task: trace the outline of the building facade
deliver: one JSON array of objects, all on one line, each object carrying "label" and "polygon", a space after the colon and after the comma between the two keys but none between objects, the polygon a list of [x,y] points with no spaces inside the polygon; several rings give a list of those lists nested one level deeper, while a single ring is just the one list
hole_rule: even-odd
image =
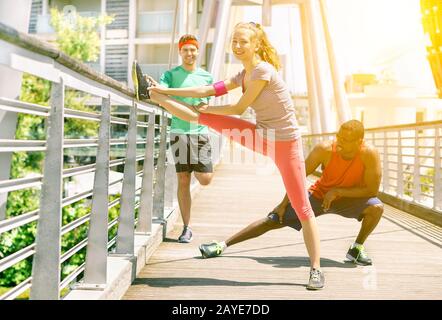
[{"label": "building facade", "polygon": [[[101,48],[99,60],[89,64],[95,69],[106,74],[119,81],[132,85],[130,74],[131,63],[135,59],[139,61],[143,70],[157,79],[169,66],[169,53],[174,25],[176,4],[178,3],[178,8],[175,40],[175,44],[183,33],[192,33],[197,34],[203,8],[204,0],[164,0],[160,1],[142,0],[33,0],[29,28],[29,33],[34,34],[46,40],[54,40],[54,31],[50,24],[50,8],[54,7],[65,13],[75,12],[84,17],[97,17],[102,14],[114,16],[114,21],[100,30],[101,38]],[[208,62],[213,35],[213,31],[209,34],[207,54],[203,57],[202,66],[206,66]],[[172,58],[172,65],[179,64],[178,52],[175,46]]]}]

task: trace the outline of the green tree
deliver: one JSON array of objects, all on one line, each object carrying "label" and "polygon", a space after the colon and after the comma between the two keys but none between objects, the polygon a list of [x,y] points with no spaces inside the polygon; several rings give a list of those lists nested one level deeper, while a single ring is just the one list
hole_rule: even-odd
[{"label": "green tree", "polygon": [[[113,18],[107,15],[96,18],[85,18],[76,14],[67,20],[62,13],[55,9],[51,9],[51,23],[56,33],[56,46],[63,52],[72,57],[85,62],[93,62],[98,59],[100,48],[99,27],[112,22]],[[34,243],[36,230],[36,223],[34,222],[0,235],[0,259]],[[41,105],[48,106],[52,84],[48,81],[29,74],[23,74],[20,100]],[[26,177],[42,173],[44,152],[17,152],[12,155],[11,168],[11,179]],[[40,192],[38,188],[31,188],[8,193],[6,216],[11,217],[35,210],[39,207]],[[43,117],[23,114],[19,114],[15,138],[27,140],[46,140],[45,121]],[[0,286],[10,287],[19,283],[31,275],[31,257],[0,273]],[[98,122],[74,119],[65,119],[65,136],[69,138],[97,136],[98,128]],[[93,112],[95,108],[85,105],[90,96],[71,90],[65,90],[65,107],[73,109]],[[68,223],[90,212],[90,201],[86,199],[63,208],[63,224]],[[62,240],[62,253],[83,239],[87,231],[87,224],[82,227],[65,235]],[[68,260],[76,266],[84,260],[84,251]],[[110,213],[113,218],[117,214],[113,210]]]},{"label": "green tree", "polygon": [[108,24],[113,21],[113,17],[109,16],[101,16],[97,18],[86,17],[82,17],[76,13],[72,14],[68,20],[63,14],[54,8],[51,11],[51,24],[57,34],[56,42],[59,49],[70,56],[79,60],[86,62],[96,61],[98,58],[100,50],[100,40],[98,32],[100,26]]}]

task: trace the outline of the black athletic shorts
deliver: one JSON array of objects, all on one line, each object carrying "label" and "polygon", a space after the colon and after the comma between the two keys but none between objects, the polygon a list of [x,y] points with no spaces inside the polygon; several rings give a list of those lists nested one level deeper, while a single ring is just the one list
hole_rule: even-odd
[{"label": "black athletic shorts", "polygon": [[[325,212],[322,207],[322,200],[316,198],[311,194],[309,194],[309,200],[313,211],[316,217],[326,214],[336,214],[348,218],[353,218],[361,221],[363,217],[362,214],[365,209],[370,206],[382,204],[382,203],[377,197],[363,198],[341,198],[332,202],[329,210]],[[299,231],[301,228],[301,223],[290,203],[287,207],[283,217],[283,225],[291,227]],[[267,217],[272,221],[279,222],[279,218],[277,214],[273,212],[270,212]]]},{"label": "black athletic shorts", "polygon": [[170,133],[170,139],[172,152],[177,173],[182,172],[193,172],[191,171],[207,173],[213,172],[213,166],[211,156],[212,151],[209,136],[206,134],[180,134]]}]

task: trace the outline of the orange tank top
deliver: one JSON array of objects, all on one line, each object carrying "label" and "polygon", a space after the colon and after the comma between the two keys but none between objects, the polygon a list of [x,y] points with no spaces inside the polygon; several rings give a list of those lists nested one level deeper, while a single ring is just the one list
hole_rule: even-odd
[{"label": "orange tank top", "polygon": [[365,168],[361,158],[359,151],[354,158],[350,160],[343,159],[336,151],[336,142],[334,142],[332,146],[332,155],[329,164],[325,167],[321,176],[309,189],[315,198],[322,199],[329,190],[333,188],[338,188],[361,187],[365,185],[363,180]]}]

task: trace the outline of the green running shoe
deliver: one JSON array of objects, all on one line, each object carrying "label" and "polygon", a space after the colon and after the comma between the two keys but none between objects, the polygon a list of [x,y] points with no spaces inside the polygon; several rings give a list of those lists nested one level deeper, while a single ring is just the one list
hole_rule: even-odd
[{"label": "green running shoe", "polygon": [[372,265],[372,261],[368,256],[365,251],[365,249],[363,245],[356,245],[354,248],[350,247],[346,255],[346,258],[352,262],[356,264],[365,266],[370,265]]},{"label": "green running shoe", "polygon": [[221,244],[217,242],[212,242],[214,243],[207,244],[203,244],[199,246],[199,249],[201,253],[203,258],[209,258],[216,257],[221,255],[223,251],[223,248]]}]

